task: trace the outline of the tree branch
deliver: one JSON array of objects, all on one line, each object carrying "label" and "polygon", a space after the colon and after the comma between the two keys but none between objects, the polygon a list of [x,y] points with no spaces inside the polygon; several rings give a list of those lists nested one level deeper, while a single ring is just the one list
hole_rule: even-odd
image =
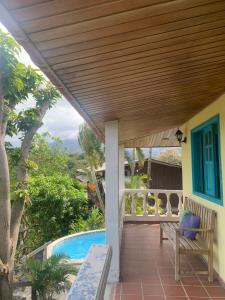
[{"label": "tree branch", "polygon": [[[21,152],[17,168],[17,182],[19,183],[26,184],[27,180],[27,169],[26,162],[29,157],[29,153],[32,143],[34,136],[42,124],[42,121],[49,107],[51,99],[44,101],[37,111],[37,116],[38,114],[39,121],[34,123],[30,128],[25,134],[24,138],[21,145]],[[13,242],[14,255],[15,253],[18,240],[18,239],[20,224],[24,209],[24,200],[20,200],[22,201],[14,201],[13,206],[12,204],[11,223],[11,227],[10,225],[11,233],[11,238]]]},{"label": "tree branch", "polygon": [[9,175],[8,162],[5,147],[5,138],[4,133],[2,130],[2,125],[4,122],[4,102],[3,87],[1,77],[0,78],[0,135],[0,231],[1,235],[0,236],[0,258],[3,264],[7,264],[10,257],[11,248],[10,233],[10,220],[11,216],[10,211],[11,211],[10,198],[10,184]]}]

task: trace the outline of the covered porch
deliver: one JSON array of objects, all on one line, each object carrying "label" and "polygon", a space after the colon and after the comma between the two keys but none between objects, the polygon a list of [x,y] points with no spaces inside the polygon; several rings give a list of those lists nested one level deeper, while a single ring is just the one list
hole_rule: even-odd
[{"label": "covered porch", "polygon": [[[175,281],[174,276],[174,251],[168,241],[164,241],[163,245],[160,247],[159,234],[159,224],[135,224],[125,224],[123,230],[120,261],[120,283],[114,285],[111,292],[110,300],[184,300],[188,299],[192,300],[207,299],[225,299],[225,291],[216,278],[210,285],[206,276],[202,275],[185,276],[179,281]],[[206,266],[199,257],[191,256],[184,256],[181,262],[183,270],[192,271],[198,269],[206,270]]]},{"label": "covered porch", "polygon": [[[216,114],[221,114],[221,133],[225,128],[225,112],[224,99],[211,106],[224,92],[225,56],[225,21],[224,17],[225,2],[212,0],[173,0],[135,1],[129,0],[113,1],[95,0],[91,1],[29,0],[0,0],[0,16],[3,23],[28,52],[33,60],[62,92],[75,109],[77,109],[105,144],[106,164],[106,231],[107,243],[112,246],[113,253],[108,281],[112,283],[123,281],[116,288],[115,299],[176,299],[201,299],[213,299],[218,296],[225,299],[223,290],[219,287],[208,287],[204,278],[198,277],[185,278],[173,288],[163,282],[173,282],[173,255],[170,246],[166,243],[159,249],[159,232],[158,225],[126,225],[126,221],[144,222],[177,221],[182,208],[182,191],[165,191],[167,199],[166,210],[160,215],[157,200],[152,214],[148,214],[146,197],[150,194],[158,195],[163,192],[158,190],[136,191],[126,190],[124,182],[124,147],[150,147],[179,146],[174,134],[179,126],[187,137],[187,142],[184,146],[185,154],[185,170],[184,174],[185,196],[195,197],[199,202],[204,201],[199,194],[194,196],[192,188],[191,143],[191,130]],[[225,213],[221,198],[218,205],[204,202],[218,213],[218,228],[215,254],[217,271],[225,279],[225,264],[223,252],[225,248],[224,221]],[[135,197],[139,193],[143,200],[143,215],[136,215]],[[174,192],[178,194],[177,215],[172,210],[169,196]],[[189,258],[182,262],[188,268],[193,268],[201,262]],[[131,199],[130,214],[126,215],[124,209],[127,193]],[[148,278],[157,285],[157,292],[149,283]],[[225,173],[225,164],[223,159],[221,168]],[[219,185],[225,189],[225,180]],[[220,145],[225,148],[225,140]],[[129,283],[134,279],[134,284]]]}]

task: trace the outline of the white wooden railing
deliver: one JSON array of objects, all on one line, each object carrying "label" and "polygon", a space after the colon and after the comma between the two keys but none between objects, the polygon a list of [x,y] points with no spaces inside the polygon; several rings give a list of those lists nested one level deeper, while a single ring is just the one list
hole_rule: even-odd
[{"label": "white wooden railing", "polygon": [[[179,215],[183,212],[183,190],[172,190],[150,189],[125,189],[123,201],[124,201],[124,221],[175,221],[179,219]],[[171,205],[171,195],[177,195],[178,205],[174,206]],[[160,195],[165,195],[164,197],[166,202],[162,206],[162,201]]]}]

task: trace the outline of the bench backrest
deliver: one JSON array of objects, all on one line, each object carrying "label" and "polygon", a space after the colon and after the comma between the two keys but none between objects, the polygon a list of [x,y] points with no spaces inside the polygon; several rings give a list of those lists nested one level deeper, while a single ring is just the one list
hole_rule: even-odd
[{"label": "bench backrest", "polygon": [[[199,216],[200,218],[200,228],[214,230],[215,228],[215,222],[216,212],[196,202],[189,198],[185,198],[184,205],[184,210],[189,210],[195,215]],[[204,232],[199,232],[200,239],[207,240],[209,239],[210,232],[206,232],[202,231]]]}]

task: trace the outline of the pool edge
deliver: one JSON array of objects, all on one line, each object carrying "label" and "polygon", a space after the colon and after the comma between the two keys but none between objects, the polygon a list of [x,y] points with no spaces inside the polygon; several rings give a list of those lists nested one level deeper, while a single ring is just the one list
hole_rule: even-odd
[{"label": "pool edge", "polygon": [[[76,233],[62,237],[48,244],[46,248],[46,259],[48,259],[52,254],[52,250],[55,245],[67,239],[77,236],[88,234],[96,232],[105,232],[105,229],[100,229],[96,230],[84,231],[77,233]],[[85,257],[84,259],[78,259],[80,260],[72,259],[70,261],[71,264],[80,265],[85,261]]]}]

